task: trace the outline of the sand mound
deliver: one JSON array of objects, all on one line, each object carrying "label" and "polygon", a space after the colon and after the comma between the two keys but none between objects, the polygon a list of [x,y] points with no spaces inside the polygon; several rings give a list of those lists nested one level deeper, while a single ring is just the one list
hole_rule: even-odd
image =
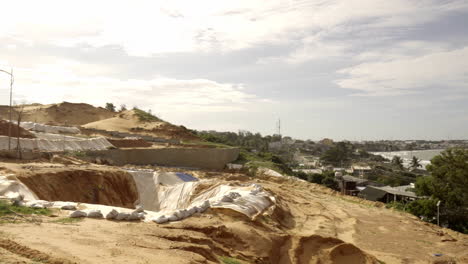
[{"label": "sand mound", "polygon": [[108,205],[130,208],[134,208],[134,203],[138,198],[138,194],[135,183],[132,178],[132,176],[125,172],[116,170],[106,170],[106,171],[86,169],[72,170],[62,169],[53,171],[32,173],[25,175],[19,175],[18,179],[22,182],[42,200],[53,201],[68,201]]},{"label": "sand mound", "polygon": [[339,239],[330,237],[324,237],[317,235],[313,235],[308,237],[291,237],[283,242],[283,243],[279,249],[280,255],[280,259],[278,263],[311,263],[334,264],[368,264],[379,263],[374,257],[364,252],[355,246],[351,244],[346,243]]},{"label": "sand mound", "polygon": [[[82,103],[74,103],[62,102],[64,103],[45,105],[37,104],[25,105],[23,114],[22,121],[29,121],[39,123],[54,125],[81,125],[92,122],[112,117],[115,113],[100,107],[95,107],[91,105]],[[0,106],[0,118],[7,119],[8,117],[8,106]],[[13,117],[16,118],[16,112],[13,110]]]},{"label": "sand mound", "polygon": [[135,134],[146,135],[170,139],[195,140],[199,138],[193,134],[187,129],[181,126],[177,126],[163,121],[141,121],[137,113],[133,110],[127,110],[111,118],[90,123],[83,126],[85,128],[96,129],[110,131],[126,132]]},{"label": "sand mound", "polygon": [[[0,120],[0,136],[8,136],[9,128],[9,122],[4,120]],[[19,127],[19,132],[20,138],[35,138],[35,136],[33,134],[21,127]],[[11,136],[13,137],[17,137],[18,135],[18,127],[17,125],[12,123],[11,126]]]}]

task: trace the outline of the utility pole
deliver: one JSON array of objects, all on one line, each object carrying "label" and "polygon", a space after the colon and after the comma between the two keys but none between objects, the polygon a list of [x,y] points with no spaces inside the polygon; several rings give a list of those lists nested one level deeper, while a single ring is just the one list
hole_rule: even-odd
[{"label": "utility pole", "polygon": [[10,75],[10,89],[9,108],[9,117],[8,134],[8,150],[11,150],[11,132],[12,114],[12,89],[14,81],[13,70],[11,67],[11,72],[8,72],[0,69],[0,71]]},{"label": "utility pole", "polygon": [[278,126],[277,127],[278,131],[277,131],[279,136],[281,136],[281,121],[282,120],[278,119]]},{"label": "utility pole", "polygon": [[439,208],[441,203],[440,199],[437,203],[437,225],[440,226],[439,217]]}]

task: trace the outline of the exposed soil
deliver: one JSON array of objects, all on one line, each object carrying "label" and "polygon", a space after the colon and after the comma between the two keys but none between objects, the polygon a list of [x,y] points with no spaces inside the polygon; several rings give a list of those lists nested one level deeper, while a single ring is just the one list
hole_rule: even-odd
[{"label": "exposed soil", "polygon": [[115,170],[79,169],[63,168],[37,169],[28,173],[19,174],[18,178],[36,194],[40,199],[50,201],[68,201],[109,205],[130,208],[134,208],[134,204],[138,199],[138,193],[135,184],[131,175],[123,171]]},{"label": "exposed soil", "polygon": [[156,121],[146,122],[140,121],[138,117],[132,109],[118,114],[114,117],[87,124],[82,127],[88,128],[112,131],[125,132],[140,135],[146,135],[169,139],[194,140],[200,139],[183,126],[178,126],[162,121]]},{"label": "exposed soil", "polygon": [[107,138],[108,141],[113,145],[118,148],[125,148],[144,147],[151,147],[152,145],[153,144],[142,139],[111,139]]},{"label": "exposed soil", "polygon": [[[0,238],[0,248],[1,248],[7,251],[11,254],[20,256],[24,258],[35,262],[39,262],[55,264],[63,264],[74,263],[64,259],[56,258],[44,253],[19,244],[13,241],[8,239],[4,239]],[[11,261],[5,263],[19,263],[11,259]],[[0,258],[0,263],[4,263],[3,258]],[[1,251],[0,254],[1,257]]]},{"label": "exposed soil", "polygon": [[[322,186],[283,177],[257,176],[253,178],[240,173],[228,173],[219,171],[181,170],[172,168],[152,167],[157,170],[186,172],[200,178],[215,179],[217,184],[244,184],[257,183],[276,196],[277,206],[253,221],[242,215],[226,209],[210,209],[202,214],[197,214],[182,221],[166,224],[119,222],[91,219],[85,219],[72,225],[57,224],[44,221],[40,226],[27,223],[2,225],[2,231],[7,233],[16,243],[48,254],[53,257],[84,263],[219,263],[219,257],[229,257],[237,259],[239,263],[270,263],[277,264],[306,263],[337,264],[385,263],[389,264],[428,263],[468,263],[468,236],[423,222],[411,215],[387,209],[376,203],[342,195]],[[0,162],[0,166],[18,174],[25,174],[24,178],[43,178],[34,184],[50,185],[68,189],[81,184],[80,178],[85,178],[87,182],[97,177],[73,171],[91,171],[83,166],[66,166],[59,164],[47,164],[13,165]],[[104,178],[117,179],[115,169],[104,166],[91,166],[93,171],[111,171]],[[47,186],[39,192],[59,190]],[[77,182],[67,186],[64,180]],[[102,194],[108,196],[118,195],[114,192]],[[107,184],[107,188],[123,188]],[[444,257],[435,257],[434,253],[441,253]],[[210,187],[206,185],[201,187],[198,192]],[[66,179],[67,172],[73,176]]]},{"label": "exposed soil", "polygon": [[[82,103],[76,103],[62,102],[64,103],[46,105],[36,104],[25,105],[22,120],[53,125],[81,125],[112,117],[115,113],[100,107],[95,107],[91,105]],[[6,119],[8,116],[8,106],[0,106],[0,118]],[[16,113],[14,110],[13,115],[16,119]]]},{"label": "exposed soil", "polygon": [[[33,134],[21,127],[18,127],[16,124],[12,123],[11,124],[11,137],[18,137],[18,133],[21,139],[22,138],[35,138],[35,136]],[[9,128],[10,124],[9,122],[4,120],[0,120],[0,135],[3,136],[8,136],[9,134]]]}]

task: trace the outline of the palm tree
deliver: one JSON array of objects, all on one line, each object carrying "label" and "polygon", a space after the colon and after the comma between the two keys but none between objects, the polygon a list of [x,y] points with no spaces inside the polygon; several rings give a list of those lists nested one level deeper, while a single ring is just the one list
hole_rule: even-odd
[{"label": "palm tree", "polygon": [[402,158],[398,156],[394,156],[392,160],[392,163],[402,170],[403,170],[404,166],[403,168],[403,162]]},{"label": "palm tree", "polygon": [[410,164],[410,167],[414,169],[417,169],[418,167],[422,167],[422,166],[419,159],[415,156],[414,155]]}]

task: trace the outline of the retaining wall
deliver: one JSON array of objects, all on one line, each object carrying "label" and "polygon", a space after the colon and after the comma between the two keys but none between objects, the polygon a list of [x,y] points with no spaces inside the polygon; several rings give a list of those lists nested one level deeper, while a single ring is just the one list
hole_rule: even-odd
[{"label": "retaining wall", "polygon": [[98,158],[113,165],[122,166],[127,164],[142,165],[156,165],[167,166],[188,167],[210,169],[222,169],[229,163],[237,159],[240,150],[236,148],[166,148],[162,149],[142,148],[136,149],[113,149],[97,151],[87,151],[87,155],[89,159],[95,160]]}]

